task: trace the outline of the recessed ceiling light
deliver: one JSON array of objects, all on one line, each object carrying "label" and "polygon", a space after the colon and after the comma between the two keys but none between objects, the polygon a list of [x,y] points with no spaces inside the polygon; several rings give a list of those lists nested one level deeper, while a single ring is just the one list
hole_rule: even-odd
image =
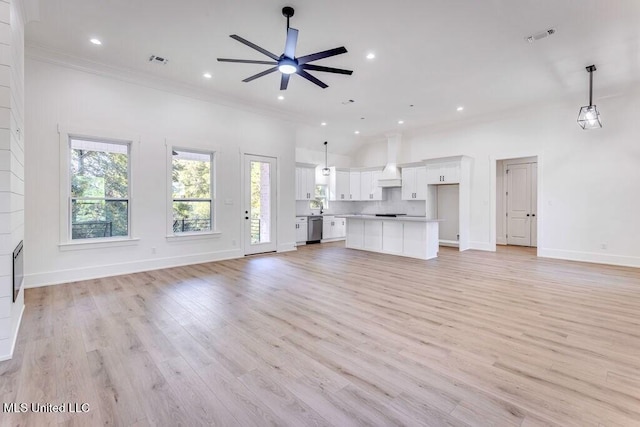
[{"label": "recessed ceiling light", "polygon": [[203,76],[203,77],[207,79],[211,79],[212,78],[212,74],[207,72],[208,73],[204,73]]},{"label": "recessed ceiling light", "polygon": [[325,126],[328,124],[326,122],[322,122],[321,125],[321,126]]},{"label": "recessed ceiling light", "polygon": [[371,52],[366,55],[366,58],[370,60],[375,58],[377,56],[372,52]]},{"label": "recessed ceiling light", "polygon": [[405,123],[404,122],[403,120],[399,120],[398,123],[399,124],[401,125]]},{"label": "recessed ceiling light", "polygon": [[102,43],[99,39],[95,38],[91,38],[93,39],[90,39],[90,42],[95,45],[102,45]]},{"label": "recessed ceiling light", "polygon": [[457,111],[459,112],[464,110],[464,107],[463,106],[459,106],[458,108],[457,106]]},{"label": "recessed ceiling light", "polygon": [[279,95],[278,98],[278,100],[284,100],[285,99],[283,95]]},{"label": "recessed ceiling light", "polygon": [[360,131],[356,130],[354,133],[357,135],[358,134],[360,134]]}]

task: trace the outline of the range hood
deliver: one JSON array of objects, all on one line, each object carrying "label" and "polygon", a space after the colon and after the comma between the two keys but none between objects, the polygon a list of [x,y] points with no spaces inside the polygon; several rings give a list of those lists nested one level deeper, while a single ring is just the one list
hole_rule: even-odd
[{"label": "range hood", "polygon": [[397,166],[397,159],[401,144],[401,133],[394,133],[392,134],[387,134],[387,162],[378,181],[378,186],[384,188],[401,187],[402,183],[400,171]]}]

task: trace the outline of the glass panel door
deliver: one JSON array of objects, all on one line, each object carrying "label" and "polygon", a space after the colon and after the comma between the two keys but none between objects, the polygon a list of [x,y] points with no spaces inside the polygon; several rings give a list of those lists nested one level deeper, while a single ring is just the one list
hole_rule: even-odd
[{"label": "glass panel door", "polygon": [[245,155],[245,237],[245,254],[250,254],[275,251],[276,247],[275,194],[276,160],[268,157]]}]

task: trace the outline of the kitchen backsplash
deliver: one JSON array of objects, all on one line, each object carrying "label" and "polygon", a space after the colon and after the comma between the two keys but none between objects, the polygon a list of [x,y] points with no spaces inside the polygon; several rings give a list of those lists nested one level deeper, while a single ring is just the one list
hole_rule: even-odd
[{"label": "kitchen backsplash", "polygon": [[[329,202],[329,208],[324,210],[324,213],[331,214],[365,214],[388,213],[402,213],[411,216],[426,216],[426,201],[407,201],[401,200],[401,188],[384,188],[383,193],[385,200],[381,201],[339,202],[340,201]],[[296,201],[296,215],[308,215],[312,213],[309,207],[309,201]]]}]

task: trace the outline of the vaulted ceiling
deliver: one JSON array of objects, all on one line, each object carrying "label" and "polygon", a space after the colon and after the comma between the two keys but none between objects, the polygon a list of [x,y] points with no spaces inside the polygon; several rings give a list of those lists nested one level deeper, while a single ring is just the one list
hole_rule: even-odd
[{"label": "vaulted ceiling", "polygon": [[[330,139],[342,141],[331,148],[345,153],[361,141],[388,131],[427,126],[506,110],[514,107],[574,95],[577,107],[587,102],[588,76],[584,67],[593,63],[599,67],[595,75],[595,100],[640,79],[640,0],[408,0],[404,1],[336,0],[283,2],[263,0],[26,0],[35,20],[26,25],[27,44],[104,65],[162,78],[256,107],[283,112],[303,125],[299,146],[322,149],[320,140]],[[269,67],[264,65],[217,63],[216,57],[268,59],[257,52],[228,37],[235,33],[279,55],[284,47],[286,20],[280,12],[285,4],[296,8],[290,26],[299,29],[298,55],[345,45],[349,53],[317,62],[316,64],[355,70],[352,77],[313,72],[330,87],[324,90],[295,75],[281,101],[278,72],[245,84],[241,80]],[[553,27],[555,35],[529,44],[525,37]],[[150,54],[169,58],[166,66],[150,62]],[[101,47],[88,42],[92,36],[101,39]],[[371,51],[377,56],[372,61],[365,57]],[[203,78],[205,71],[213,74],[211,79]]]}]

